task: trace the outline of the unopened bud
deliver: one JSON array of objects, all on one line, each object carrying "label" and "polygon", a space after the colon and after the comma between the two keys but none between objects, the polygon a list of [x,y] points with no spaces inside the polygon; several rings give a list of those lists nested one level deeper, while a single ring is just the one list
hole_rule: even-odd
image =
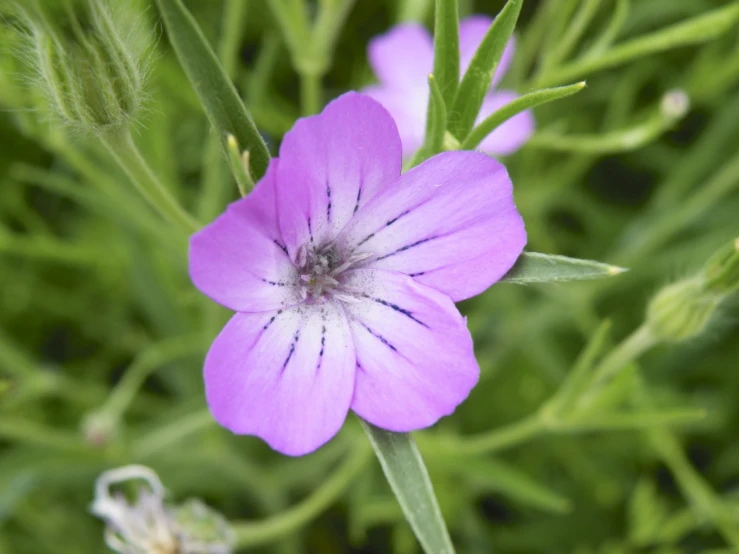
[{"label": "unopened bud", "polygon": [[247,196],[250,191],[254,189],[254,183],[251,175],[249,162],[250,158],[248,151],[242,151],[235,136],[229,133],[226,140],[228,155],[228,160],[230,168],[236,180],[239,191],[242,197]]},{"label": "unopened bud", "polygon": [[152,42],[149,33],[140,27],[140,13],[131,13],[134,8],[132,4],[121,0],[91,0],[74,4],[75,8],[52,14],[52,5],[33,0],[27,3],[17,1],[20,13],[29,31],[32,53],[28,57],[34,65],[38,82],[46,98],[49,110],[65,125],[86,132],[99,133],[118,129],[131,123],[142,108]]},{"label": "unopened bud", "polygon": [[117,419],[104,412],[94,412],[85,417],[82,423],[82,432],[87,443],[97,447],[101,447],[106,445],[112,441],[118,434],[118,425]]},{"label": "unopened bud", "polygon": [[708,261],[704,269],[704,273],[705,285],[707,289],[719,293],[723,293],[727,294],[739,288],[739,237],[722,248]]},{"label": "unopened bud", "polygon": [[447,130],[444,135],[443,144],[443,149],[447,151],[451,151],[458,150],[462,147],[458,139]]},{"label": "unopened bud", "polygon": [[703,332],[719,306],[731,293],[739,287],[739,237],[718,250],[695,276],[665,287],[651,301],[647,309],[647,324],[655,337],[667,341],[680,341],[692,338]]},{"label": "unopened bud", "polygon": [[660,106],[663,116],[669,119],[679,119],[685,116],[689,109],[690,105],[690,99],[686,92],[680,89],[674,89],[676,90],[671,90],[664,94]]},{"label": "unopened bud", "polygon": [[697,336],[702,333],[721,300],[720,296],[706,291],[701,278],[693,278],[672,284],[664,288],[652,299],[647,309],[647,323],[653,335],[660,340],[669,341],[683,341]]}]

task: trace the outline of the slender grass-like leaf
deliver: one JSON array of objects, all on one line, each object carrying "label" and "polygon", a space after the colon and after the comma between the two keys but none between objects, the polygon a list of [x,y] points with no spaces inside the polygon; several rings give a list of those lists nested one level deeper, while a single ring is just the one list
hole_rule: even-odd
[{"label": "slender grass-like leaf", "polygon": [[536,86],[545,86],[586,76],[594,72],[616,66],[632,60],[648,56],[655,53],[683,46],[705,42],[723,34],[736,26],[739,21],[739,3],[733,2],[730,5],[713,10],[705,14],[628,41],[617,45],[597,56],[587,56],[546,73],[536,80]]},{"label": "slender grass-like leaf", "polygon": [[447,123],[447,112],[443,97],[434,75],[428,75],[428,81],[430,92],[429,104],[427,116],[426,136],[423,145],[418,149],[409,163],[408,168],[414,167],[434,155],[442,151],[443,149]]},{"label": "slender grass-like leaf", "polygon": [[475,148],[497,127],[514,116],[528,109],[575,94],[585,87],[587,83],[583,81],[572,85],[533,91],[519,97],[495,111],[472,130],[469,135],[463,142],[461,148],[467,150]]},{"label": "slender grass-like leaf", "polygon": [[445,470],[477,486],[493,492],[499,492],[523,504],[557,514],[567,513],[571,508],[570,500],[513,466],[500,460],[475,456],[466,456],[462,457],[451,456],[434,459],[434,467],[438,465]]},{"label": "slender grass-like leaf", "polygon": [[197,94],[208,118],[220,137],[224,155],[228,157],[227,137],[230,133],[235,136],[239,144],[250,152],[251,174],[257,179],[265,173],[270,156],[268,150],[255,125],[251,116],[245,107],[234,86],[203,34],[196,21],[180,0],[156,0],[167,30],[169,39],[190,82]]},{"label": "slender grass-like leaf", "polygon": [[643,121],[629,127],[605,133],[591,133],[565,135],[544,131],[534,134],[527,143],[529,147],[561,152],[574,152],[599,155],[631,151],[638,149],[653,141],[675,126],[675,122],[681,118],[687,110],[680,114],[665,114],[663,110],[658,109]]},{"label": "slender grass-like leaf", "polygon": [[433,71],[446,106],[451,107],[458,87],[460,66],[458,0],[435,0],[434,48],[434,64]]},{"label": "slender grass-like leaf", "polygon": [[524,0],[509,0],[504,8],[497,16],[483,39],[462,79],[453,103],[452,113],[457,114],[457,118],[449,122],[451,131],[459,140],[464,140],[472,128],[479,112],[485,95],[489,89],[496,68],[502,56],[506,45],[512,34]]},{"label": "slender grass-like leaf", "polygon": [[528,252],[524,252],[501,281],[522,284],[535,283],[558,282],[595,279],[614,276],[623,273],[627,269],[599,262],[556,255]]},{"label": "slender grass-like leaf", "polygon": [[595,415],[563,426],[563,429],[584,432],[596,430],[629,430],[642,429],[661,426],[694,424],[705,420],[707,414],[705,410],[693,408],[676,408],[664,410],[641,410],[633,412],[613,413],[602,415]]},{"label": "slender grass-like leaf", "polygon": [[369,438],[392,490],[396,497],[407,520],[426,554],[454,554],[454,549],[439,508],[427,470],[410,434],[389,432],[362,421],[363,426]]}]

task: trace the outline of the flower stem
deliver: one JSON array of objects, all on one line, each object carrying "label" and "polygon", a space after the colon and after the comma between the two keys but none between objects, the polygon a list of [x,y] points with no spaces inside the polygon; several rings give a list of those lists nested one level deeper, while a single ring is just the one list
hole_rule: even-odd
[{"label": "flower stem", "polygon": [[625,339],[607,356],[603,360],[594,371],[590,380],[578,402],[578,409],[586,407],[593,401],[605,382],[612,379],[625,367],[659,342],[653,335],[646,324],[643,324]]},{"label": "flower stem", "polygon": [[[465,439],[458,439],[443,445],[446,449],[453,449],[455,453],[469,455],[482,454],[509,448],[534,438],[547,431],[569,431],[578,429],[578,425],[571,425],[556,420],[550,409],[543,408],[529,416],[508,426]],[[594,401],[603,383],[611,379],[627,365],[656,344],[658,340],[651,334],[647,326],[643,324],[620,344],[600,363],[586,383],[575,388],[579,390],[568,391],[568,395],[575,399],[579,397],[577,409],[582,409]]]},{"label": "flower stem", "polygon": [[474,455],[506,449],[527,441],[541,434],[546,428],[544,420],[536,413],[511,424],[494,430],[461,440],[455,440],[453,448],[456,454]]},{"label": "flower stem", "polygon": [[131,450],[133,459],[142,460],[150,458],[167,449],[174,444],[189,436],[202,430],[215,427],[215,423],[211,414],[206,408],[163,425],[144,436],[133,445]]},{"label": "flower stem", "polygon": [[370,450],[366,442],[358,441],[352,454],[348,457],[340,468],[319,488],[309,497],[297,505],[281,513],[260,522],[236,522],[232,526],[236,534],[236,548],[240,549],[265,544],[283,538],[286,534],[294,531],[310,521],[335,501],[348,485],[354,480],[370,459]]},{"label": "flower stem", "polygon": [[184,232],[189,234],[198,230],[200,226],[182,207],[153,172],[139,151],[134,142],[129,130],[103,135],[103,143],[118,164],[126,173],[136,188],[148,202],[166,218],[181,227]]},{"label": "flower stem", "polygon": [[95,412],[95,416],[108,419],[112,424],[116,425],[135,398],[141,387],[153,371],[177,359],[184,358],[205,350],[206,346],[201,334],[189,334],[163,340],[142,351],[127,368],[123,376],[114,387],[103,405]]},{"label": "flower stem", "polygon": [[304,71],[300,73],[301,112],[305,116],[315,114],[320,110],[321,96],[321,79],[320,75],[313,72]]}]

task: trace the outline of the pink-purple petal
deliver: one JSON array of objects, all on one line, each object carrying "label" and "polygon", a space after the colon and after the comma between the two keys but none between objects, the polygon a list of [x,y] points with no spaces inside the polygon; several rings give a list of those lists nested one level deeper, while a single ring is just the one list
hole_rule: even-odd
[{"label": "pink-purple petal", "polygon": [[429,96],[428,87],[425,80],[418,82],[403,89],[393,89],[386,86],[376,85],[365,88],[362,92],[382,104],[388,111],[395,121],[399,131],[404,159],[410,158],[423,144],[426,128],[426,118]]},{"label": "pink-purple petal", "polygon": [[[464,75],[475,53],[479,47],[485,35],[493,22],[493,19],[484,15],[472,15],[460,21],[459,35],[460,45],[460,66],[461,74]],[[512,61],[515,50],[515,39],[512,35],[505,48],[502,56],[496,69],[493,77],[491,86],[495,86],[501,80],[508,70]]]},{"label": "pink-purple petal", "polygon": [[348,324],[341,306],[331,303],[320,305],[302,306],[280,311],[251,314],[236,314],[217,337],[207,356],[204,371],[207,401],[212,414],[218,423],[235,433],[259,436],[278,452],[294,456],[306,454],[318,448],[335,435],[343,424],[353,396],[356,358]]},{"label": "pink-purple petal", "polygon": [[[502,156],[511,154],[523,146],[533,134],[535,127],[535,121],[531,110],[526,110],[511,118],[498,127],[481,142],[478,149],[496,156]],[[499,90],[489,93],[484,100],[476,124],[480,122],[500,108],[516,99],[518,95],[512,91]]]},{"label": "pink-purple petal", "polygon": [[418,281],[448,295],[456,302],[481,293],[506,273],[521,253],[526,241],[523,221],[514,204],[512,193],[512,184],[504,167],[497,161],[482,153],[458,151],[439,154],[401,176],[397,182],[386,188],[358,213],[337,238],[342,250],[371,254],[366,267],[398,271],[411,275]]},{"label": "pink-purple petal", "polygon": [[366,295],[360,302],[345,304],[356,352],[357,366],[354,395],[351,407],[360,417],[381,428],[398,432],[405,432],[428,427],[442,417],[450,414],[467,396],[478,380],[479,370],[474,354],[472,340],[464,319],[447,296],[401,273],[380,270],[360,269],[347,273],[347,284],[362,288]]},{"label": "pink-purple petal", "polygon": [[295,285],[298,278],[296,270],[288,255],[277,225],[275,199],[275,178],[277,161],[273,160],[264,176],[250,195],[233,203],[213,222],[192,236],[190,240],[189,257],[189,270],[192,281],[199,290],[220,304],[237,311],[252,312],[270,310],[294,304],[300,301]]},{"label": "pink-purple petal", "polygon": [[433,69],[433,42],[429,31],[422,25],[418,23],[404,23],[394,27],[386,33],[376,37],[368,45],[368,55],[370,64],[378,80],[384,85],[400,89],[414,86],[417,82],[425,83],[428,75]]},{"label": "pink-purple petal", "polygon": [[322,244],[335,236],[361,207],[367,203],[381,188],[395,180],[400,175],[402,159],[401,144],[396,125],[391,116],[379,103],[364,95],[349,92],[328,104],[321,114],[301,119],[284,137],[280,150],[280,161],[277,174],[277,199],[280,228],[288,250],[294,258],[299,247],[313,239],[314,244]]}]

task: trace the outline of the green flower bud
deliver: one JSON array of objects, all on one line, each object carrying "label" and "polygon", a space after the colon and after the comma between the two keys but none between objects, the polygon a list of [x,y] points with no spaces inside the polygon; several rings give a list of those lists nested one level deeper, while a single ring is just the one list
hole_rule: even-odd
[{"label": "green flower bud", "polygon": [[739,287],[739,238],[715,253],[696,276],[667,286],[654,297],[647,308],[647,323],[654,337],[667,341],[682,341],[698,336],[704,330],[722,301],[732,292]]},{"label": "green flower bud", "polygon": [[720,293],[730,293],[739,287],[739,237],[729,244],[726,245],[721,249],[709,260],[704,269],[704,276],[707,289]]},{"label": "green flower bud", "polygon": [[660,340],[669,341],[683,341],[699,335],[704,330],[717,306],[721,300],[721,296],[706,291],[702,279],[694,278],[675,283],[664,288],[653,298],[647,309],[647,323],[653,335]]},{"label": "green flower bud", "polygon": [[77,3],[58,13],[53,12],[53,4],[33,0],[29,2],[18,2],[19,12],[29,32],[29,39],[32,49],[26,58],[33,64],[38,83],[46,98],[49,110],[65,125],[87,132],[98,133],[119,129],[128,125],[138,116],[145,97],[145,83],[149,68],[151,45],[150,37],[139,25],[140,15],[133,12],[132,2],[93,0]]}]

